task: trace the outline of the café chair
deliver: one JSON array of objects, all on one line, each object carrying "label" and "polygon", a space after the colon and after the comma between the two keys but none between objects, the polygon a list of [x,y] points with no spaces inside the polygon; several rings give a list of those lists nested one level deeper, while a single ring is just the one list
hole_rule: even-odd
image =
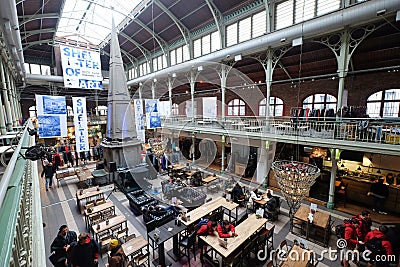
[{"label": "caf\u00e9 chair", "polygon": [[112,239],[114,238],[113,234],[111,234],[107,231],[106,230],[103,234],[99,234],[100,246],[100,255],[104,254],[103,253],[108,251],[108,246],[111,240]]},{"label": "caf\u00e9 chair", "polygon": [[121,230],[117,231],[116,236],[115,234],[116,239],[121,240],[125,240],[125,239],[128,235],[128,228],[123,228],[125,229],[119,229]]},{"label": "caf\u00e9 chair", "polygon": [[102,204],[106,203],[105,199],[103,198],[105,197],[101,198],[100,198],[95,201],[96,206]]},{"label": "caf\u00e9 chair", "polygon": [[286,257],[292,248],[290,245],[288,245],[286,240],[283,240],[279,246],[279,250],[283,252],[280,253],[284,253],[284,254]]},{"label": "caf\u00e9 chair", "polygon": [[133,234],[128,235],[123,239],[124,243],[125,243],[135,238],[136,238],[136,234],[135,233],[131,233]]},{"label": "caf\u00e9 chair", "polygon": [[191,247],[193,250],[194,258],[196,261],[196,248],[195,250],[196,245],[197,231],[192,231],[194,232],[182,238],[180,242],[179,243],[179,249],[182,254],[182,256],[186,256],[188,261],[189,267],[191,266],[190,263],[190,253]]}]

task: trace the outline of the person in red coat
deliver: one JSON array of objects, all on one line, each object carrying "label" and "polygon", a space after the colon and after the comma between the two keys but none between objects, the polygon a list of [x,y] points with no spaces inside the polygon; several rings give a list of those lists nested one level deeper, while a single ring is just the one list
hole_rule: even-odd
[{"label": "person in red coat", "polygon": [[359,225],[360,225],[357,229],[357,235],[359,240],[364,241],[365,241],[365,237],[367,234],[367,233],[371,231],[372,222],[371,217],[371,213],[368,211],[362,211],[361,214],[358,215],[353,217],[355,219],[359,221]]},{"label": "person in red coat", "polygon": [[211,235],[215,235],[215,231],[217,226],[217,223],[213,221],[209,221],[205,224],[201,225],[197,232],[197,235],[202,236]]},{"label": "person in red coat", "polygon": [[[347,245],[346,249],[353,250],[357,247],[358,244],[363,244],[363,242],[358,240],[357,233],[357,229],[359,226],[359,221],[355,219],[352,219],[348,221],[346,219],[344,224],[345,226],[344,240],[345,239],[347,243]],[[345,256],[343,259],[343,265],[344,267],[348,267],[349,265],[349,261],[352,260],[356,260],[354,259],[347,259]]]},{"label": "person in red coat", "polygon": [[229,221],[225,220],[218,224],[217,229],[218,234],[220,238],[225,238],[234,237],[238,235],[235,232],[235,228]]},{"label": "person in red coat", "polygon": [[392,245],[391,245],[390,241],[387,240],[386,233],[388,232],[388,228],[385,226],[380,226],[379,229],[374,229],[376,230],[371,231],[367,234],[365,238],[365,243],[367,244],[373,237],[378,238],[382,240],[382,246],[385,250],[386,251],[386,255],[393,255]]}]

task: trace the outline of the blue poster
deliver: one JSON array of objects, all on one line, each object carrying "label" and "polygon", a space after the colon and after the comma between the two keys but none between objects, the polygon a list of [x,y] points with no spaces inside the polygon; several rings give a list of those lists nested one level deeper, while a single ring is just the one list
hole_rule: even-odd
[{"label": "blue poster", "polygon": [[61,136],[61,130],[60,117],[58,116],[53,116],[39,115],[38,117],[39,129],[40,137],[48,137]]},{"label": "blue poster", "polygon": [[155,99],[146,99],[145,102],[145,106],[147,121],[147,128],[152,129],[161,127],[161,120],[159,112],[159,100]]},{"label": "blue poster", "polygon": [[43,104],[43,114],[55,114],[53,115],[62,114],[67,114],[66,108],[66,104],[65,97],[51,96],[43,96],[43,100],[42,98]]}]

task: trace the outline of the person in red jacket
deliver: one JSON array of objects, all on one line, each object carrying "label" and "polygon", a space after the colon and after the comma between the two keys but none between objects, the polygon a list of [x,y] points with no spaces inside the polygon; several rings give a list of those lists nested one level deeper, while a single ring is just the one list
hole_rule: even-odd
[{"label": "person in red jacket", "polygon": [[225,220],[218,224],[217,229],[218,234],[220,238],[225,238],[234,237],[238,235],[235,232],[235,228],[229,221]]},{"label": "person in red jacket", "polygon": [[[385,251],[387,256],[388,255],[393,255],[392,245],[391,245],[390,241],[387,240],[386,233],[388,232],[388,228],[385,226],[380,226],[379,229],[374,229],[376,230],[371,231],[366,235],[365,240],[366,247],[368,248],[368,244],[371,239],[376,238],[380,239],[381,241],[382,247]],[[375,266],[388,266],[388,262],[383,262],[377,261]],[[373,266],[373,262],[375,262],[375,258],[374,258],[368,263],[368,266]],[[374,256],[374,252],[373,250],[371,256],[375,257]]]},{"label": "person in red jacket", "polygon": [[[344,239],[346,240],[347,244],[347,245],[346,249],[353,250],[356,248],[358,244],[363,244],[363,242],[358,240],[357,233],[357,229],[359,226],[359,221],[355,219],[350,219],[352,220],[345,220],[345,224],[344,222],[345,228]],[[348,267],[349,265],[349,261],[352,260],[356,260],[354,259],[348,259],[345,257],[343,257],[343,265],[344,267]]]},{"label": "person in red jacket", "polygon": [[201,225],[197,232],[197,235],[202,236],[211,235],[215,235],[215,231],[217,226],[217,223],[213,221],[209,220],[206,224]]},{"label": "person in red jacket", "polygon": [[361,214],[358,215],[353,217],[355,219],[359,221],[359,225],[360,225],[357,229],[357,233],[358,239],[365,242],[365,237],[367,234],[367,233],[371,231],[372,222],[371,217],[371,213],[368,211],[362,211]]}]

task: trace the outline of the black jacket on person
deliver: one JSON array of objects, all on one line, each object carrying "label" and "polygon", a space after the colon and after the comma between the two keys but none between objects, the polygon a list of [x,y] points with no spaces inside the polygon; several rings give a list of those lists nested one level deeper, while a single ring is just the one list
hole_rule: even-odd
[{"label": "black jacket on person", "polygon": [[235,185],[233,189],[232,190],[233,199],[236,200],[240,199],[244,194],[243,193],[242,187],[239,185]]},{"label": "black jacket on person", "polygon": [[45,176],[47,178],[52,178],[56,170],[56,166],[54,165],[45,165],[47,166],[43,166],[43,170],[41,174],[41,177]]},{"label": "black jacket on person", "polygon": [[65,238],[59,234],[57,236],[52,243],[50,247],[51,252],[53,252],[54,251],[57,256],[58,259],[67,258],[67,253],[64,248],[65,245],[71,245],[70,249],[70,251],[75,244],[76,246],[77,238],[77,234],[73,231],[68,231],[66,236]]},{"label": "black jacket on person", "polygon": [[373,194],[381,196],[384,198],[386,198],[389,194],[389,190],[388,186],[379,181],[372,184],[370,190]]},{"label": "black jacket on person", "polygon": [[77,243],[77,245],[73,248],[71,257],[72,265],[75,267],[79,266],[80,267],[95,267],[94,260],[99,258],[99,246],[97,242],[93,239],[90,237],[88,237],[84,244]]}]

